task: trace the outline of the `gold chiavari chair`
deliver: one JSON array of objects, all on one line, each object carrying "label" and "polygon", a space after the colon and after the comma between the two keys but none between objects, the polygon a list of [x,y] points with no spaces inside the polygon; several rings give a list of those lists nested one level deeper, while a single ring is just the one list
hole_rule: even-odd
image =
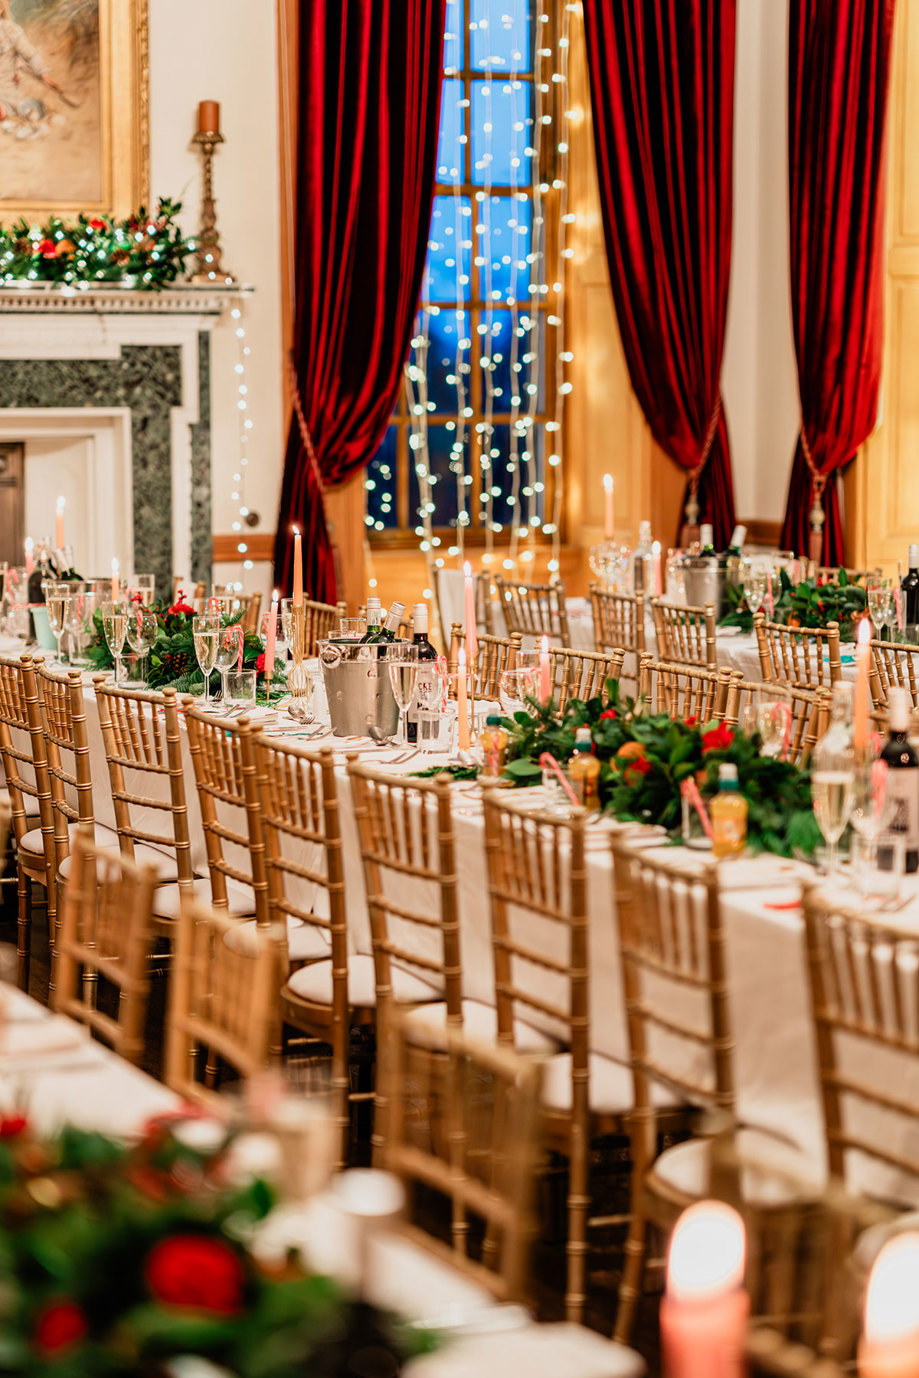
[{"label": "gold chiavari chair", "polygon": [[[832,698],[829,688],[806,689],[771,681],[750,681],[738,680],[731,683],[728,705],[723,720],[726,726],[735,727],[739,722],[749,731],[756,730],[755,707],[757,702],[782,701],[787,703],[791,714],[789,740],[784,759],[802,767],[809,759],[813,748],[828,728]],[[748,710],[751,721],[747,722]]]},{"label": "gold chiavari chair", "polygon": [[[810,579],[837,580],[840,566],[821,566],[812,561],[807,561],[805,577]],[[876,567],[870,570],[860,570],[846,567],[846,572],[849,582],[852,583],[880,577],[882,572],[880,568]]]},{"label": "gold chiavari chair", "polygon": [[[630,1122],[632,1157],[631,1217],[614,1337],[624,1343],[631,1331],[644,1273],[648,1223],[669,1229],[684,1208],[712,1192],[712,1138],[694,1138],[658,1153],[661,1119],[658,1105],[666,1099],[710,1111],[721,1126],[734,1120],[735,1108],[733,1041],[728,997],[726,946],[716,866],[681,867],[651,851],[634,849],[623,840],[613,842],[616,900],[635,1106]],[[753,1127],[739,1130],[736,1138],[744,1151],[757,1152],[799,1181],[808,1180],[805,1160],[785,1141]],[[756,1196],[760,1183],[741,1180],[741,1189]]]},{"label": "gold chiavari chair", "polygon": [[[404,1229],[411,1239],[432,1254],[445,1259],[502,1302],[525,1300],[530,1245],[534,1232],[534,1187],[540,1149],[540,1063],[507,1049],[470,1040],[451,1028],[441,1057],[433,1059],[413,1041],[416,1030],[393,1009],[386,1018],[380,1043],[378,1075],[388,1104],[380,1135],[380,1163],[403,1181],[409,1203],[410,1222]],[[437,1200],[450,1214],[449,1242],[433,1232]],[[419,1222],[412,1220],[420,1193],[426,1201]]]},{"label": "gold chiavari chair", "polygon": [[240,620],[244,633],[250,631],[258,631],[262,598],[261,592],[242,596],[243,612]]},{"label": "gold chiavari chair", "polygon": [[0,745],[10,802],[17,863],[17,933],[18,983],[28,991],[31,947],[31,918],[34,883],[45,890],[49,927],[49,944],[53,944],[57,898],[54,840],[54,823],[45,740],[43,733],[32,656],[26,655],[17,660],[0,658]]},{"label": "gold chiavari chair", "polygon": [[[500,696],[500,682],[502,674],[516,669],[517,653],[521,650],[522,638],[518,632],[507,638],[501,638],[486,634],[477,636],[476,667],[477,681],[477,696],[487,700],[498,700]],[[453,623],[451,630],[451,642],[448,663],[449,673],[456,674],[459,649],[465,646],[465,631],[462,623]],[[455,697],[456,691],[454,680],[450,687],[451,696]]]},{"label": "gold chiavari chair", "polygon": [[684,606],[667,602],[660,598],[651,598],[651,604],[656,636],[658,658],[702,666],[713,670],[717,664],[715,608],[710,603],[702,607]]},{"label": "gold chiavari chair", "polygon": [[219,1104],[219,1095],[200,1081],[203,1059],[198,1055],[206,1050],[209,1066],[218,1059],[247,1080],[271,1062],[277,1024],[277,977],[286,959],[283,930],[252,925],[241,933],[238,920],[184,897],[177,923],[167,1017],[165,1083],[184,1098],[207,1105]]},{"label": "gold chiavari chair", "polygon": [[486,634],[495,635],[497,630],[495,616],[494,588],[491,575],[483,571],[474,576],[474,590],[477,625],[483,627]]},{"label": "gold chiavari chair", "polygon": [[552,694],[561,713],[570,698],[585,701],[598,695],[608,702],[608,681],[612,680],[619,684],[625,653],[621,648],[607,653],[574,650],[566,647],[560,648],[549,647]]},{"label": "gold chiavari chair", "polygon": [[328,604],[308,599],[304,599],[305,617],[305,634],[304,638],[305,654],[307,658],[314,657],[318,654],[318,642],[338,634],[340,618],[347,615],[347,604],[341,601],[334,605]]},{"label": "gold chiavari chair", "polygon": [[639,696],[659,713],[666,713],[672,718],[688,719],[695,718],[699,724],[723,721],[728,713],[735,687],[742,679],[742,672],[724,667],[714,671],[684,664],[656,661],[648,654],[641,658],[639,669]]},{"label": "gold chiavari chair", "polygon": [[[144,1026],[150,982],[148,955],[152,930],[152,907],[157,878],[155,870],[147,865],[138,867],[126,857],[96,848],[89,828],[79,830],[74,838],[69,878],[62,891],[60,928],[57,947],[57,987],[53,1000],[53,1008],[85,1025],[128,1061],[139,1064],[144,1050]],[[100,980],[114,987],[116,998],[114,1015],[100,1009],[98,985]]]},{"label": "gold chiavari chair", "polygon": [[530,585],[506,580],[496,575],[494,581],[499,603],[503,611],[508,634],[516,632],[528,637],[540,637],[544,635],[565,647],[570,641],[564,584]]},{"label": "gold chiavari chair", "polygon": [[896,687],[905,688],[912,708],[919,707],[919,646],[872,639],[870,643],[871,653],[870,685],[873,702],[876,707],[886,706],[890,689]]},{"label": "gold chiavari chair", "polygon": [[641,598],[631,595],[615,593],[604,590],[596,583],[590,583],[590,595],[596,648],[601,651],[611,651],[620,647],[637,655],[645,651],[644,603]]},{"label": "gold chiavari chair", "polygon": [[841,678],[840,636],[838,623],[830,621],[825,629],[797,628],[767,621],[762,612],[756,612],[753,619],[763,680],[775,680],[805,687],[812,687],[836,684]]}]

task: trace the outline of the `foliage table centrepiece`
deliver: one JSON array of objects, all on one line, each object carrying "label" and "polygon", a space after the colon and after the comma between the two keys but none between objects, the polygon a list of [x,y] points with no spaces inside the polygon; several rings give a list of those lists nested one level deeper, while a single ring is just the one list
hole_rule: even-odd
[{"label": "foliage table centrepiece", "polygon": [[[769,620],[793,627],[821,629],[833,620],[839,624],[841,641],[855,641],[857,622],[864,616],[867,605],[867,590],[861,582],[850,579],[845,569],[841,567],[834,578],[817,577],[793,584],[783,567],[778,572],[780,588]],[[746,632],[753,630],[753,616],[745,601],[742,589],[728,584],[727,589],[730,610],[718,625],[724,627],[735,626]]]},{"label": "foliage table centrepiece", "polygon": [[135,214],[120,220],[108,216],[80,214],[74,221],[53,217],[38,227],[22,219],[10,226],[0,226],[0,283],[15,282],[40,282],[67,286],[83,284],[91,286],[119,283],[143,290],[157,290],[174,281],[183,273],[186,258],[195,244],[184,238],[175,218],[182,204],[162,197],[154,213],[141,206]]},{"label": "foliage table centrepiece", "polygon": [[430,1338],[401,1326],[367,1304],[352,1300],[335,1281],[307,1273],[296,1257],[260,1263],[256,1244],[258,1226],[275,1204],[271,1189],[258,1178],[239,1184],[227,1168],[232,1139],[205,1153],[181,1144],[163,1121],[153,1123],[136,1146],[127,1146],[95,1134],[67,1128],[54,1140],[34,1137],[23,1117],[0,1120],[0,1373],[43,1378],[167,1378],[174,1360],[203,1359],[237,1378],[331,1378],[363,1369],[350,1366],[358,1350],[384,1349],[393,1375],[409,1355],[430,1347]]}]

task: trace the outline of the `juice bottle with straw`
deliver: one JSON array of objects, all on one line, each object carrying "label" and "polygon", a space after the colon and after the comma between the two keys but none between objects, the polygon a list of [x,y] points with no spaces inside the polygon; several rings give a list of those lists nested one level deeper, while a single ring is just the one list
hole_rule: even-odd
[{"label": "juice bottle with straw", "polygon": [[599,789],[600,763],[593,753],[590,727],[585,725],[576,730],[575,748],[568,763],[568,774],[573,788],[580,802],[587,811],[600,811]]}]

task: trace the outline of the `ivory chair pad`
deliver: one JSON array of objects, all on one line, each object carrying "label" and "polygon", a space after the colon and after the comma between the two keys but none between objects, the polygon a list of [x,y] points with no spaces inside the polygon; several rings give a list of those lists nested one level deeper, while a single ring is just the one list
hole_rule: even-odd
[{"label": "ivory chair pad", "polygon": [[[158,917],[176,919],[180,911],[181,891],[178,883],[159,886],[154,895],[153,913]],[[254,897],[250,891],[243,887],[234,885],[227,881],[228,912],[235,916],[247,916],[255,913]],[[195,900],[209,905],[212,901],[211,884],[209,878],[195,878],[190,892]]]},{"label": "ivory chair pad", "polygon": [[504,1378],[508,1375],[524,1375],[528,1378],[559,1378],[564,1375],[574,1378],[640,1378],[647,1373],[645,1362],[636,1351],[601,1336],[585,1327],[569,1323],[533,1324],[524,1328],[478,1335],[458,1336],[440,1351],[412,1361],[406,1369],[406,1378],[465,1378],[472,1373],[481,1378]]},{"label": "ivory chair pad", "polygon": [[[293,994],[310,1003],[328,1005],[332,1004],[332,961],[328,960],[313,963],[291,974],[286,986]],[[348,957],[348,980],[349,1002],[352,1006],[376,1006],[376,995],[374,964],[372,955],[353,955]],[[396,1001],[410,1003],[436,999],[439,993],[431,984],[414,974],[392,964],[392,988]]]},{"label": "ivory chair pad", "polygon": [[[94,831],[94,841],[96,846],[110,847],[114,850],[118,850],[118,844],[117,833],[104,825],[96,823]],[[40,828],[35,828],[26,833],[21,840],[20,849],[41,856],[43,849],[42,832]],[[72,840],[77,830],[77,824],[72,824],[69,829],[69,833]],[[66,862],[62,864],[61,873],[65,874],[62,867]]]},{"label": "ivory chair pad", "polygon": [[[591,1052],[588,1062],[590,1110],[598,1114],[626,1114],[631,1110],[634,1102],[632,1073],[628,1066]],[[570,1113],[572,1108],[572,1054],[561,1053],[547,1060],[543,1067],[542,1103],[549,1110]],[[652,1083],[652,1102],[657,1108],[675,1107],[678,1099],[663,1087]]]},{"label": "ivory chair pad", "polygon": [[[798,1148],[760,1128],[748,1127],[739,1130],[736,1137],[737,1152],[741,1160],[750,1159],[750,1165],[741,1169],[741,1190],[744,1200],[750,1205],[769,1206],[785,1204],[819,1193],[822,1189],[819,1175],[812,1161]],[[692,1139],[666,1150],[655,1162],[651,1175],[672,1190],[694,1198],[704,1198],[710,1194],[712,1139]],[[762,1163],[765,1170],[759,1173],[752,1163]],[[778,1175],[771,1175],[772,1168]]]},{"label": "ivory chair pad", "polygon": [[[156,869],[158,880],[164,883],[175,881],[178,876],[174,859],[168,854],[145,844],[134,844],[134,861],[138,866],[151,865]],[[103,825],[96,824],[94,838],[96,846],[117,856],[120,852],[117,834]],[[59,874],[65,880],[69,877],[71,859],[69,855],[60,863]],[[36,830],[25,837],[41,837],[40,830]],[[75,828],[79,825],[71,825],[71,836]]]},{"label": "ivory chair pad", "polygon": [[[329,958],[330,948],[330,939],[324,931],[313,925],[301,922],[287,915],[287,942],[289,959],[293,962],[312,961]],[[228,947],[237,950],[244,947],[249,933],[255,930],[255,919],[239,924],[238,930],[228,933],[225,940]],[[245,912],[250,913],[254,911],[250,901],[250,908]]]},{"label": "ivory chair pad", "polygon": [[[439,1002],[420,1006],[406,1014],[404,1021],[407,1040],[431,1051],[443,1051],[447,1045],[447,1003]],[[462,999],[463,1035],[493,1044],[497,1038],[497,1011],[495,1007],[472,999]],[[557,1052],[558,1041],[518,1019],[514,1023],[514,1040],[516,1049],[523,1053],[536,1053],[547,1054]]]}]

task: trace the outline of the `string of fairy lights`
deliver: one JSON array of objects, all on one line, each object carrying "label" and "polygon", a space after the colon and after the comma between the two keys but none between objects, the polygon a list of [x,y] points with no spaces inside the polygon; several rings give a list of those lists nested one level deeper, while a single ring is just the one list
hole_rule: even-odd
[{"label": "string of fairy lights", "polygon": [[[485,6],[468,2],[464,20],[460,3],[450,7],[454,17],[445,48],[456,57],[445,65],[445,100],[456,98],[458,129],[452,142],[464,167],[440,166],[437,194],[442,206],[450,195],[453,225],[437,212],[428,247],[453,274],[454,300],[431,300],[434,280],[443,292],[446,277],[428,269],[405,378],[409,451],[419,494],[412,527],[427,561],[429,584],[447,563],[463,564],[470,528],[483,531],[482,567],[514,571],[534,564],[539,534],[550,539],[549,575],[559,572],[562,504],[563,428],[571,354],[565,340],[565,265],[573,254],[567,240],[574,218],[568,203],[569,127],[576,114],[568,108],[571,25],[580,0],[562,0],[556,24],[545,0],[530,5],[531,45],[522,42],[514,15],[503,15],[497,24],[512,36],[509,60],[491,56],[475,63],[476,110],[471,108],[468,53],[473,39],[481,49]],[[376,515],[367,515],[367,533],[385,530],[397,506],[397,466],[381,457],[364,485],[375,494]],[[453,480],[457,513],[446,545],[435,524],[437,486]],[[495,182],[496,130],[499,101],[509,112],[512,148],[496,150],[509,175]],[[437,339],[454,334],[453,360],[432,359],[431,322],[448,315]],[[441,453],[432,459],[429,419],[434,411],[450,442],[446,471]],[[452,395],[452,414],[443,414],[443,387],[432,401],[433,370],[446,367],[443,379]],[[475,214],[463,184],[474,182]],[[544,466],[539,465],[540,428],[544,431]],[[550,410],[545,412],[545,386],[551,376]],[[524,99],[527,85],[533,91],[528,119]],[[510,251],[497,242],[497,233],[510,237]],[[478,322],[473,326],[472,305],[479,299]],[[476,118],[478,135],[469,149]]]},{"label": "string of fairy lights", "polygon": [[248,446],[253,424],[249,411],[247,365],[250,352],[244,320],[242,303],[233,307],[231,314],[237,346],[237,355],[234,368],[237,396],[236,406],[238,419],[237,442],[237,466],[232,476],[233,484],[229,497],[236,506],[237,512],[231,524],[231,530],[238,537],[236,549],[242,559],[243,569],[249,572],[253,567],[253,562],[249,555],[249,547],[244,535],[250,510],[247,501]]}]

